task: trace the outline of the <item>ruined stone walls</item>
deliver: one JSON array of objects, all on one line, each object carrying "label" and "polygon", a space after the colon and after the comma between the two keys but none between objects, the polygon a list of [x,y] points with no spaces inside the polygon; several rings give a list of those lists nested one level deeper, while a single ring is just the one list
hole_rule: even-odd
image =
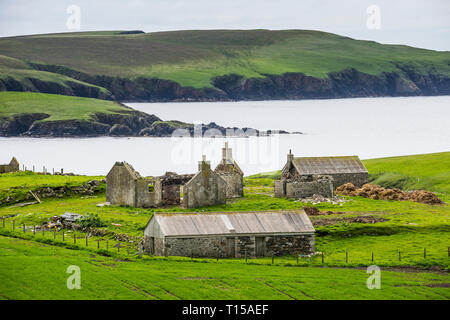
[{"label": "ruined stone walls", "polygon": [[290,181],[286,182],[286,198],[305,198],[313,196],[315,194],[320,195],[326,197],[333,197],[334,193],[333,188],[333,179],[329,176],[319,176],[315,177],[309,181]]},{"label": "ruined stone walls", "polygon": [[159,177],[161,184],[161,199],[160,203],[163,205],[179,205],[181,202],[180,197],[181,199],[180,188],[195,176],[191,174],[181,175],[166,173],[166,175]]},{"label": "ruined stone walls", "polygon": [[333,197],[334,193],[333,178],[327,175],[326,176],[318,175],[312,175],[310,176],[301,176],[294,180],[283,179],[274,181],[274,189],[276,197],[297,198],[305,198],[313,196],[315,194],[320,195],[326,197]]},{"label": "ruined stone walls", "polygon": [[151,179],[141,178],[136,181],[136,190],[135,203],[135,207],[147,208],[155,206],[155,193],[153,187],[153,182]]},{"label": "ruined stone walls", "polygon": [[217,174],[211,170],[209,164],[205,162],[200,164],[200,171],[187,183],[183,186],[183,205],[185,208],[189,208],[226,203],[226,195],[227,183]]},{"label": "ruined stone walls", "polygon": [[9,164],[6,164],[0,165],[0,174],[3,173],[8,173],[15,172],[19,171],[20,167],[19,163],[15,157],[13,157]]},{"label": "ruined stone walls", "polygon": [[242,197],[243,195],[243,176],[239,174],[235,173],[218,173],[222,179],[226,182],[226,196],[227,198],[231,198]]},{"label": "ruined stone walls", "polygon": [[135,206],[136,200],[136,179],[132,176],[128,170],[124,165],[120,163],[116,163],[108,174],[106,178],[107,183],[106,188],[106,198],[109,203],[116,205],[122,205]]}]

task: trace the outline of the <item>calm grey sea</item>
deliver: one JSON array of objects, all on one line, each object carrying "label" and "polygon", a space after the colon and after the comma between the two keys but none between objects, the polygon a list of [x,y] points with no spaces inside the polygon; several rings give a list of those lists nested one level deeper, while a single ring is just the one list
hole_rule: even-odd
[{"label": "calm grey sea", "polygon": [[391,156],[450,151],[450,95],[437,97],[375,98],[286,101],[191,103],[128,103],[127,105],[138,110],[155,114],[165,120],[207,123],[213,121],[223,126],[251,127],[259,129],[280,129],[293,132],[298,131],[304,134],[278,135],[267,137],[233,138],[152,138],[148,137],[120,138],[105,137],[97,138],[0,138],[0,163],[8,162],[13,155],[30,169],[34,164],[36,169],[42,170],[42,166],[83,174],[106,174],[115,162],[124,160],[130,163],[143,175],[159,175],[167,171],[182,173],[195,172],[202,154],[206,155],[214,167],[219,162],[223,141],[228,141],[233,150],[233,155],[247,175],[260,172],[278,170],[283,166],[289,149],[297,156],[344,155],[358,155],[363,159]]}]

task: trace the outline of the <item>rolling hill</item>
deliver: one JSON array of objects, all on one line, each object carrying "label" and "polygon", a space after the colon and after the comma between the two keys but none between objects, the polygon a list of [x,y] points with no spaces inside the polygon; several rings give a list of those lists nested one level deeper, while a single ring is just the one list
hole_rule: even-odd
[{"label": "rolling hill", "polygon": [[150,33],[113,31],[49,34],[0,38],[0,90],[19,91],[31,91],[86,96],[105,99],[156,101],[182,100],[187,101],[214,100],[332,98],[366,96],[394,96],[450,94],[450,52],[440,52],[399,45],[385,45],[370,41],[363,41],[324,32],[304,30],[188,30]]}]

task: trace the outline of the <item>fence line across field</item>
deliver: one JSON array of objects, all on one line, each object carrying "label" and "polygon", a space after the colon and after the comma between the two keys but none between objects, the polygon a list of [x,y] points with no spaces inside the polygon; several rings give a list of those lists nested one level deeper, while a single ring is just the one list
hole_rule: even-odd
[{"label": "fence line across field", "polygon": [[[43,228],[41,230],[43,238],[45,238],[46,232],[52,234],[54,240],[57,240],[59,235],[64,243],[66,240],[67,233],[73,232],[73,243],[81,246],[82,237],[76,235],[75,231],[65,229],[55,230],[57,229],[50,230],[52,229],[47,230]],[[93,239],[93,246],[100,250],[102,246],[101,243],[105,243],[104,248],[109,252],[110,241],[114,242],[113,247],[117,248],[117,252],[120,252],[120,248],[126,248],[128,256],[130,253],[130,247],[132,248],[136,246],[135,244],[129,244],[125,245],[122,241],[106,239]],[[351,251],[345,250],[345,252],[341,251],[333,252],[328,252],[328,257],[334,262],[338,261],[335,256],[341,254],[346,256],[341,259],[348,264],[351,256]],[[403,250],[404,251],[397,250],[398,259],[392,257],[391,261],[395,260],[402,261],[402,259],[408,255],[417,253],[417,251],[412,252]],[[29,226],[22,222],[22,231],[26,234],[29,228],[36,238],[37,225]],[[260,257],[263,258],[271,258],[271,263],[274,264],[276,259],[283,260],[290,260],[289,258],[279,257],[272,255],[272,257]],[[368,251],[368,259],[375,263],[375,251]],[[326,255],[323,251],[318,254],[323,265],[326,261]],[[79,233],[85,234],[85,247],[89,247],[89,239],[90,237],[88,233],[80,232]],[[2,217],[2,227],[7,230],[7,223],[8,217]],[[431,255],[425,246],[423,249],[423,259],[427,259],[427,256]],[[306,258],[311,259],[311,257],[299,254],[295,257],[297,265],[299,262],[299,258]],[[16,223],[15,219],[11,219],[11,227],[14,232],[16,229]],[[249,257],[245,248],[244,253],[244,260],[246,264]],[[447,256],[450,257],[450,245],[447,248]],[[168,258],[167,250],[164,251],[164,256]],[[193,260],[194,256],[192,251],[190,256]],[[382,256],[382,254],[378,250],[378,254]],[[137,248],[133,251],[139,251]],[[392,255],[392,252],[387,253]],[[216,257],[218,262],[219,257]]]}]

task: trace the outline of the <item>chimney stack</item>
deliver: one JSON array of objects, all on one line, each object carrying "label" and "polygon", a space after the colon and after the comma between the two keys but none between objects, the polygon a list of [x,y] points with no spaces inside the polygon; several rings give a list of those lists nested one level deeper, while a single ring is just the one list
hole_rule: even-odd
[{"label": "chimney stack", "polygon": [[210,169],[210,162],[208,161],[206,161],[206,155],[202,155],[202,161],[199,161],[198,165],[198,169],[199,171],[203,171],[205,169]]},{"label": "chimney stack", "polygon": [[287,156],[287,160],[288,162],[292,162],[294,157],[295,156],[291,153],[291,149],[289,149],[289,154]]}]

